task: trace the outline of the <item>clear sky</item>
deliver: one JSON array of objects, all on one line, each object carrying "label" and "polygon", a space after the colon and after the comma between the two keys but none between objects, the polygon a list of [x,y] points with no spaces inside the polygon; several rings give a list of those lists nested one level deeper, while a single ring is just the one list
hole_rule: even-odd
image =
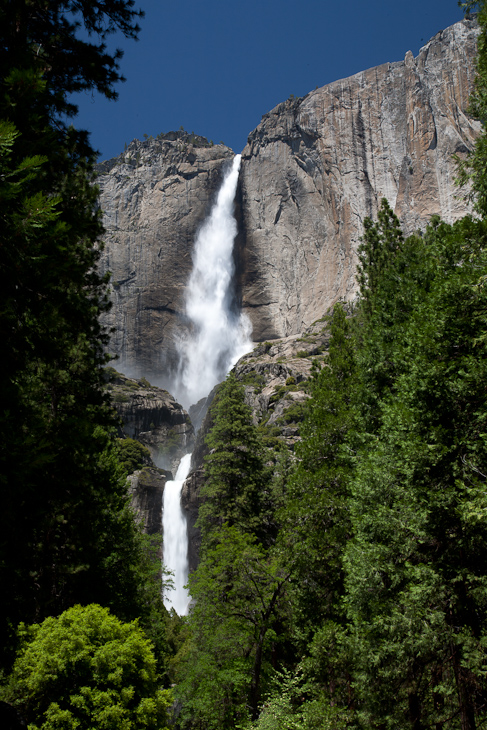
[{"label": "clear sky", "polygon": [[218,142],[222,141],[238,153],[244,148],[248,134],[258,125],[262,115],[291,95],[302,96],[317,87],[385,62],[402,60],[409,49],[415,54],[434,34],[464,17],[455,0],[347,0],[193,0],[136,0],[136,5],[146,11],[138,43],[118,38],[115,43],[125,51],[120,67],[128,81],[118,85],[119,101],[109,102],[97,95],[82,94],[76,99],[81,110],[74,124],[90,131],[92,144],[100,153],[100,159],[107,159],[120,153],[133,138],[184,128]]}]

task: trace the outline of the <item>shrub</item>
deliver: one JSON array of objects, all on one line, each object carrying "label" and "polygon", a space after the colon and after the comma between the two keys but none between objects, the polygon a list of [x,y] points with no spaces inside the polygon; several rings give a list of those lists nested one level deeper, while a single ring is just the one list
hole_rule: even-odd
[{"label": "shrub", "polygon": [[116,450],[118,460],[122,465],[128,474],[132,474],[136,470],[141,469],[144,465],[148,465],[152,463],[150,453],[147,447],[136,440],[129,438],[117,439]]},{"label": "shrub", "polygon": [[27,628],[21,624],[24,641],[3,696],[21,712],[32,729],[47,730],[97,728],[131,730],[162,730],[167,724],[167,711],[172,701],[171,691],[159,689],[155,658],[150,644],[137,622],[123,623],[106,609],[96,604],[83,607],[78,604],[57,617],[49,617],[40,624]]}]

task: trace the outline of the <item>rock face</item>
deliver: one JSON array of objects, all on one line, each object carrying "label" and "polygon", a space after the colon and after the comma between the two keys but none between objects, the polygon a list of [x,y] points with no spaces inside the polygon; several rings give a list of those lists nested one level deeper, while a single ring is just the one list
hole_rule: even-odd
[{"label": "rock face", "polygon": [[164,487],[167,480],[167,475],[160,470],[148,467],[142,469],[135,472],[128,477],[129,487],[128,492],[131,499],[131,505],[146,534],[153,535],[161,535],[163,496]]},{"label": "rock face", "polygon": [[403,62],[388,63],[318,89],[299,100],[288,100],[264,116],[262,122],[250,136],[243,154],[241,178],[239,258],[240,288],[244,307],[252,321],[254,340],[273,339],[302,331],[340,297],[351,299],[355,292],[356,251],[365,216],[375,216],[382,197],[386,197],[408,233],[425,226],[431,214],[439,214],[449,223],[465,214],[466,206],[454,184],[456,174],[453,153],[463,155],[470,149],[481,126],[464,114],[473,82],[477,32],[475,21],[465,20],[437,34],[420,52],[416,60],[409,51]]},{"label": "rock face", "polygon": [[[329,332],[327,319],[323,318],[313,323],[303,334],[260,344],[250,353],[242,357],[235,366],[234,373],[245,389],[245,401],[251,410],[254,424],[260,427],[264,445],[272,447],[285,445],[291,452],[300,437],[300,425],[304,415],[303,405],[308,398],[307,385],[314,367],[322,367],[328,355]],[[201,540],[200,530],[195,526],[202,501],[201,490],[205,483],[204,458],[209,452],[205,439],[213,424],[210,406],[219,386],[216,386],[208,397],[206,405],[207,410],[196,438],[191,463],[191,471],[183,487],[181,501],[188,522],[188,556],[190,572],[197,567]]]},{"label": "rock face", "polygon": [[[423,226],[434,212],[451,222],[468,211],[455,184],[454,152],[463,155],[471,147],[480,126],[464,113],[473,84],[477,31],[475,21],[465,20],[437,34],[414,59],[409,51],[403,62],[387,63],[315,90],[302,99],[286,101],[267,114],[251,134],[243,154],[237,202],[239,229],[236,246],[237,292],[253,324],[253,337],[256,342],[300,333],[340,297],[354,298],[356,251],[365,216],[375,216],[381,197],[387,197],[407,232]],[[101,268],[112,272],[112,309],[107,322],[114,330],[110,349],[120,357],[120,370],[137,377],[144,376],[171,389],[171,375],[177,364],[176,341],[185,324],[183,300],[192,262],[191,255],[196,232],[208,213],[232,151],[222,145],[211,146],[204,138],[180,132],[131,143],[124,153],[99,167],[100,198],[106,232]]]},{"label": "rock face", "polygon": [[222,178],[223,167],[235,154],[223,145],[210,145],[204,138],[181,132],[172,133],[142,142],[134,140],[122,155],[99,165],[100,206],[104,212],[105,245],[100,264],[100,270],[112,272],[111,286],[113,307],[105,322],[114,330],[109,349],[119,356],[119,369],[130,375],[149,377],[153,383],[161,383],[161,372],[169,373],[176,366],[175,339],[183,321],[183,303],[184,291],[192,266],[191,256],[195,234],[208,213]]},{"label": "rock face", "polygon": [[175,473],[180,460],[185,454],[191,452],[194,444],[194,429],[187,413],[167,391],[152,385],[145,379],[134,380],[112,370],[110,380],[107,386],[115,409],[122,422],[122,431],[125,435],[138,440],[148,448],[152,459],[157,466]]}]

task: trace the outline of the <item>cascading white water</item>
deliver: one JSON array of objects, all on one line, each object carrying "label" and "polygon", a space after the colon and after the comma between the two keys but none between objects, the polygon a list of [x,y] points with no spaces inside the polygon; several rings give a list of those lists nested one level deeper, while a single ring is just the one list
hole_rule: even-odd
[{"label": "cascading white water", "polygon": [[187,537],[187,525],[186,518],[181,507],[181,490],[190,468],[191,454],[186,454],[180,463],[174,480],[166,482],[163,497],[163,561],[166,568],[174,573],[173,580],[174,590],[170,590],[164,597],[164,602],[167,609],[174,608],[179,615],[186,615],[189,601],[189,596],[184,587],[188,578]]},{"label": "cascading white water", "polygon": [[[237,155],[224,178],[215,203],[208,218],[204,223],[196,238],[193,256],[193,268],[188,284],[185,304],[186,314],[191,325],[189,335],[179,343],[180,368],[172,389],[177,400],[187,408],[209,394],[213,387],[223,379],[239,358],[251,349],[251,323],[245,315],[236,313],[232,297],[232,282],[234,274],[233,245],[237,230],[233,209],[240,165],[240,155]],[[174,607],[178,614],[183,615],[187,612],[189,597],[184,588],[188,576],[187,553],[187,531],[185,518],[180,505],[180,494],[183,482],[189,471],[191,454],[183,458],[173,482],[167,482],[164,491],[163,523],[164,549],[163,559],[166,567],[173,571],[175,591],[171,591],[164,599],[167,608]]]},{"label": "cascading white water", "polygon": [[189,335],[179,343],[180,368],[174,391],[177,399],[187,408],[208,394],[215,385],[222,380],[238,359],[251,349],[251,327],[249,319],[245,315],[236,313],[232,301],[232,281],[234,273],[233,246],[237,228],[234,212],[234,202],[239,172],[241,155],[237,155],[225,176],[210,214],[197,235],[193,256],[193,269],[187,286],[185,308],[191,327]]}]

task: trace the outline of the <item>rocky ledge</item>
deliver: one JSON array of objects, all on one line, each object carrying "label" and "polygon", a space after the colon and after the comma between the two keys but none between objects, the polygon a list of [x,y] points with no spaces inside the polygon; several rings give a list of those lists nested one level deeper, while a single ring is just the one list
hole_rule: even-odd
[{"label": "rocky ledge", "polygon": [[147,447],[155,464],[174,473],[181,458],[193,449],[194,439],[194,430],[188,414],[178,402],[165,390],[152,385],[144,378],[138,379],[129,378],[119,373],[112,368],[107,368],[107,375],[109,381],[106,387],[110,394],[113,405],[122,423],[121,434],[136,439]]}]

